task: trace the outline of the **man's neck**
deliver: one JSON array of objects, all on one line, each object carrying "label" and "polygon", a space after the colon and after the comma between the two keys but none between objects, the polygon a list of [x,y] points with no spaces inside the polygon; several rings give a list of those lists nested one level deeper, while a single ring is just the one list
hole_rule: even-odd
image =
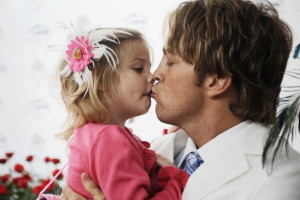
[{"label": "man's neck", "polygon": [[190,123],[185,123],[187,124],[182,125],[182,127],[185,131],[193,140],[197,147],[198,148],[202,146],[220,134],[231,128],[245,120],[234,115],[230,113],[231,114],[225,115],[221,115],[217,116],[213,115],[207,115],[204,119],[200,118],[194,120]]}]

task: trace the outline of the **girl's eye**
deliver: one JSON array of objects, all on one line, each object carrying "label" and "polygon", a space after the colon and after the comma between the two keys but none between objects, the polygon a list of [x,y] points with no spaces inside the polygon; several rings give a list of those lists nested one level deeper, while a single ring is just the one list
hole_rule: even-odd
[{"label": "girl's eye", "polygon": [[143,72],[144,68],[142,67],[136,67],[138,68],[133,68],[134,70],[140,73]]}]

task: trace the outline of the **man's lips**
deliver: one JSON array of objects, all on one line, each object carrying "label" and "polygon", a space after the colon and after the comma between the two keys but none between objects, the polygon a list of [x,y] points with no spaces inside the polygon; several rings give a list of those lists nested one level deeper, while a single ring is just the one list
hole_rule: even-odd
[{"label": "man's lips", "polygon": [[156,99],[154,98],[158,95],[152,91],[150,95],[152,99],[153,98]]}]

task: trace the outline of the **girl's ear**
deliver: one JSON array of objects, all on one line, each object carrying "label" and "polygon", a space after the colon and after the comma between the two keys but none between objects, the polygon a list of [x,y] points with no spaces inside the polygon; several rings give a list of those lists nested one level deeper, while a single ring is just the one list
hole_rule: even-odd
[{"label": "girl's ear", "polygon": [[208,76],[205,81],[205,85],[207,89],[207,95],[210,97],[214,97],[218,95],[223,94],[230,86],[232,82],[232,78],[231,76],[227,76],[220,78],[215,74],[214,75]]},{"label": "girl's ear", "polygon": [[103,92],[103,88],[101,84],[98,85],[98,90],[102,92]]}]

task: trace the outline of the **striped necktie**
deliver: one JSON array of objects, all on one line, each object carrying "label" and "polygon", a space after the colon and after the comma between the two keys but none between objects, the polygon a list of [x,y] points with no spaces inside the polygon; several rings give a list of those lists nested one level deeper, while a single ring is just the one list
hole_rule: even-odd
[{"label": "striped necktie", "polygon": [[185,161],[185,165],[183,169],[185,171],[190,175],[204,162],[203,160],[197,152],[190,152],[187,156]]}]

